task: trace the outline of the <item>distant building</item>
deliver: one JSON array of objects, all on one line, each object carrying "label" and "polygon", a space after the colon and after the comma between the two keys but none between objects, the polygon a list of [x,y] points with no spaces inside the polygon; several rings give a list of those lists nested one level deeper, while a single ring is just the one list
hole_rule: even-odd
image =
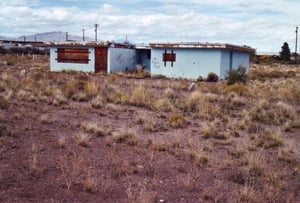
[{"label": "distant building", "polygon": [[69,69],[91,72],[103,72],[107,73],[130,70],[138,64],[142,65],[154,75],[162,75],[174,78],[184,78],[195,79],[201,76],[205,78],[210,72],[214,72],[221,78],[225,78],[227,72],[240,66],[247,68],[249,67],[250,54],[256,52],[251,47],[231,45],[227,44],[197,43],[151,43],[150,46],[136,47],[128,44],[106,43],[83,43],[69,42],[67,43],[55,43],[50,45],[50,69],[53,71],[59,71]]},{"label": "distant building", "polygon": [[249,47],[226,44],[212,43],[150,43],[151,51],[151,74],[158,75],[163,75],[174,78],[186,78],[195,79],[201,76],[205,78],[210,72],[214,72],[221,78],[225,78],[227,72],[240,66],[247,68],[249,67],[250,54],[255,52],[255,50]]}]

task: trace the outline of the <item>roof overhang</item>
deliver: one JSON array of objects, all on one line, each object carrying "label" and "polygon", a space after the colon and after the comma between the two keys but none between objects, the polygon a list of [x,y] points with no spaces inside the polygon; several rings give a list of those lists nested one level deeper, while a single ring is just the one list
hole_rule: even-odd
[{"label": "roof overhang", "polygon": [[238,51],[242,52],[255,53],[255,49],[252,48],[248,46],[239,46],[230,44],[214,43],[208,43],[190,42],[182,43],[150,43],[150,47],[153,48],[176,48],[195,49],[222,49],[229,50]]}]

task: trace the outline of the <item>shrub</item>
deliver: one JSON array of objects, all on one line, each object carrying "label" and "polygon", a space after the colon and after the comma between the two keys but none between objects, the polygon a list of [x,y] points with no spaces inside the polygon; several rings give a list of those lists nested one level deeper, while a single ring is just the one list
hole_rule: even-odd
[{"label": "shrub", "polygon": [[116,132],[112,134],[114,135],[106,137],[105,141],[107,146],[110,146],[115,143],[115,144],[122,143],[126,143],[131,146],[137,145],[137,136],[135,131],[127,129]]},{"label": "shrub", "polygon": [[131,95],[129,100],[130,104],[141,107],[146,107],[150,108],[153,102],[153,97],[152,93],[144,88],[145,87],[139,86],[141,87],[137,87],[132,90]]},{"label": "shrub", "polygon": [[106,103],[105,99],[100,95],[98,95],[93,99],[92,99],[91,103],[92,107],[98,109],[104,107]]},{"label": "shrub", "polygon": [[4,97],[0,95],[0,109],[7,109],[8,107],[8,102]]},{"label": "shrub", "polygon": [[215,73],[212,72],[208,73],[208,75],[206,81],[209,82],[217,82],[219,79],[218,75]]},{"label": "shrub", "polygon": [[80,134],[76,134],[74,138],[78,145],[85,147],[88,147],[89,141],[91,138],[92,137],[88,135],[83,133],[78,133]]},{"label": "shrub", "polygon": [[186,118],[183,115],[179,114],[174,114],[170,116],[168,120],[168,123],[170,127],[175,128],[182,128],[186,126],[187,122]]},{"label": "shrub", "polygon": [[237,83],[244,83],[244,85],[247,81],[247,77],[248,77],[246,73],[246,71],[247,71],[245,67],[241,66],[239,66],[235,71],[235,69],[228,72],[227,81],[227,85],[231,85]]}]

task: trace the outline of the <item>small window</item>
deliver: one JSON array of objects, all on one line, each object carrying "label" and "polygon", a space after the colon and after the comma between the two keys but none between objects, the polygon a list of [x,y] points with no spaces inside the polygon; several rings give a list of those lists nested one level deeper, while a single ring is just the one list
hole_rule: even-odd
[{"label": "small window", "polygon": [[57,62],[64,63],[88,63],[89,61],[89,50],[87,49],[66,48],[58,48],[56,52],[57,52]]},{"label": "small window", "polygon": [[167,53],[167,50],[165,50],[164,54],[163,52],[163,57],[164,65],[165,67],[167,62],[171,62],[171,67],[173,67],[173,62],[177,61],[176,60],[176,52],[175,54],[173,50],[172,49],[171,53]]}]

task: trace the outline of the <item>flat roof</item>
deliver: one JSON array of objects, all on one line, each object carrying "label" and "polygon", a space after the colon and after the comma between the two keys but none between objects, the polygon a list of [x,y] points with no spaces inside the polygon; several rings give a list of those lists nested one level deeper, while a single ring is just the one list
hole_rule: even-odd
[{"label": "flat roof", "polygon": [[255,49],[254,49],[249,46],[243,45],[245,46],[241,46],[229,44],[215,43],[209,43],[191,42],[182,42],[178,43],[150,43],[150,47],[153,48],[183,48],[202,49],[222,49],[238,51],[244,52],[255,53]]},{"label": "flat roof", "polygon": [[123,48],[134,48],[135,46],[130,44],[126,44],[110,42],[51,42],[49,43],[48,43],[50,47],[61,47],[65,46],[72,47],[105,47],[103,48],[108,47]]}]

